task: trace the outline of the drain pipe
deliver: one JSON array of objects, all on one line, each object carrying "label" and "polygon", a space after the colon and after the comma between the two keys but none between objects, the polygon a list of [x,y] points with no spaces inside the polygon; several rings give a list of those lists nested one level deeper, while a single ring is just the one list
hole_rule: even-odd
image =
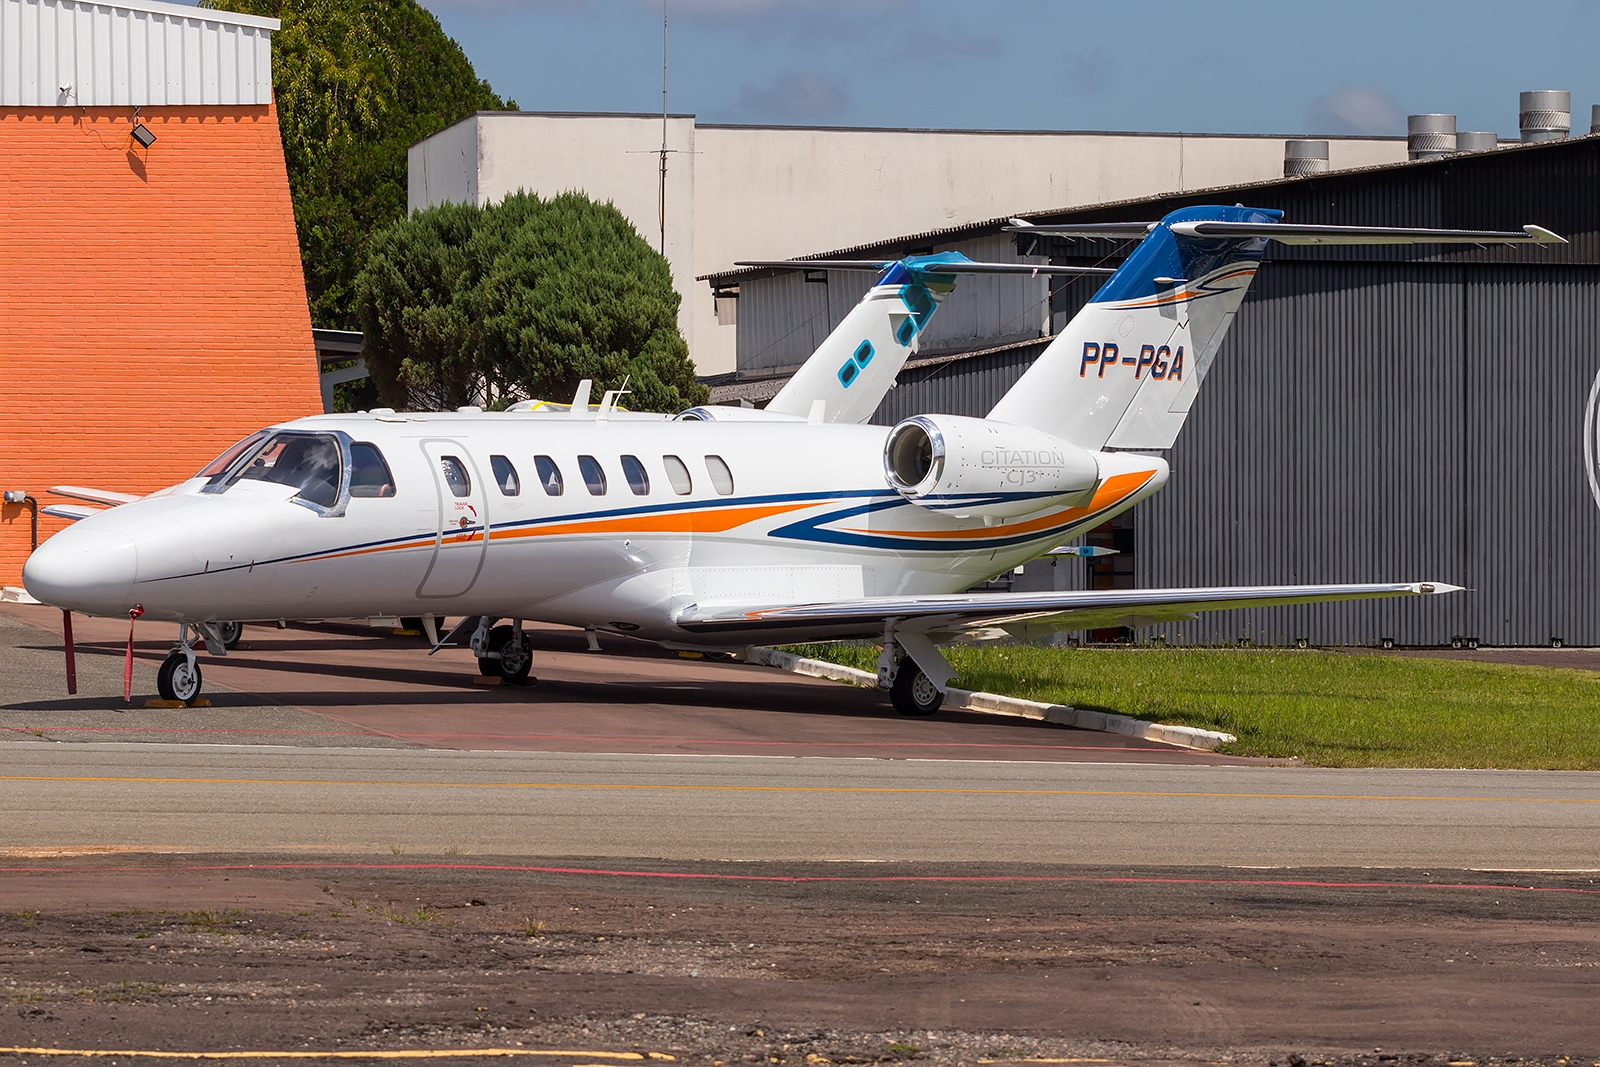
[{"label": "drain pipe", "polygon": [[30,552],[38,548],[38,503],[36,499],[25,491],[4,491],[4,504],[19,504],[30,508],[31,534]]}]

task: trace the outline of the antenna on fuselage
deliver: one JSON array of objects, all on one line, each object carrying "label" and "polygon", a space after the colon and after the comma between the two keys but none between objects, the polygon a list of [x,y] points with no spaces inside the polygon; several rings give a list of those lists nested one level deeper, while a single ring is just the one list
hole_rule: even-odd
[{"label": "antenna on fuselage", "polygon": [[575,419],[587,418],[589,399],[593,383],[591,379],[582,379],[578,385],[569,412],[569,417]]},{"label": "antenna on fuselage", "polygon": [[606,421],[621,397],[632,392],[627,387],[632,375],[626,375],[620,389],[614,390],[609,390],[604,393],[596,414],[596,421]]}]

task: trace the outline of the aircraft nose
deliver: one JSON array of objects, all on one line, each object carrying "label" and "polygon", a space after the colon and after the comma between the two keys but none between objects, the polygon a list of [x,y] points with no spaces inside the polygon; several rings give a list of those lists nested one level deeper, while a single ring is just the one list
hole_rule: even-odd
[{"label": "aircraft nose", "polygon": [[45,541],[25,562],[22,582],[29,593],[42,602],[59,607],[97,614],[121,613],[130,605],[128,598],[137,573],[137,547],[131,539],[114,531],[68,528]]}]

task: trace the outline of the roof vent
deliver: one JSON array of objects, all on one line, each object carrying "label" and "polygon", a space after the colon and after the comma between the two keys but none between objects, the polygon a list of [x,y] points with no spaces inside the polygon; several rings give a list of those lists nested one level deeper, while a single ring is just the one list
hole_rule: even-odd
[{"label": "roof vent", "polygon": [[1327,140],[1310,140],[1290,139],[1285,142],[1284,177],[1293,177],[1324,173],[1330,170]]},{"label": "roof vent", "polygon": [[1570,105],[1570,91],[1529,91],[1520,93],[1519,124],[1522,142],[1537,142],[1566,138],[1569,134],[1571,126]]},{"label": "roof vent", "polygon": [[1408,133],[1407,141],[1408,157],[1413,160],[1435,158],[1455,152],[1457,148],[1456,117],[1452,114],[1416,114],[1407,117]]},{"label": "roof vent", "polygon": [[1455,136],[1456,152],[1474,152],[1492,150],[1498,147],[1498,135],[1493,132],[1476,131],[1470,132],[1458,131]]},{"label": "roof vent", "polygon": [[1590,133],[1600,133],[1600,104],[1592,105],[1592,111]]}]

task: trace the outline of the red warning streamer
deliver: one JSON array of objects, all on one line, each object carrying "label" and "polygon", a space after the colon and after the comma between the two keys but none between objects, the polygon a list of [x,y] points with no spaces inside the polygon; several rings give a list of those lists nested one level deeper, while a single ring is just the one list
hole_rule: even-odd
[{"label": "red warning streamer", "polygon": [[143,606],[137,604],[129,610],[130,624],[130,632],[126,652],[124,668],[124,702],[131,702],[131,692],[133,669],[134,635],[134,623],[144,612]]},{"label": "red warning streamer", "polygon": [[67,690],[69,695],[76,695],[76,676],[74,643],[71,614],[70,610],[63,609],[65,662]]}]

